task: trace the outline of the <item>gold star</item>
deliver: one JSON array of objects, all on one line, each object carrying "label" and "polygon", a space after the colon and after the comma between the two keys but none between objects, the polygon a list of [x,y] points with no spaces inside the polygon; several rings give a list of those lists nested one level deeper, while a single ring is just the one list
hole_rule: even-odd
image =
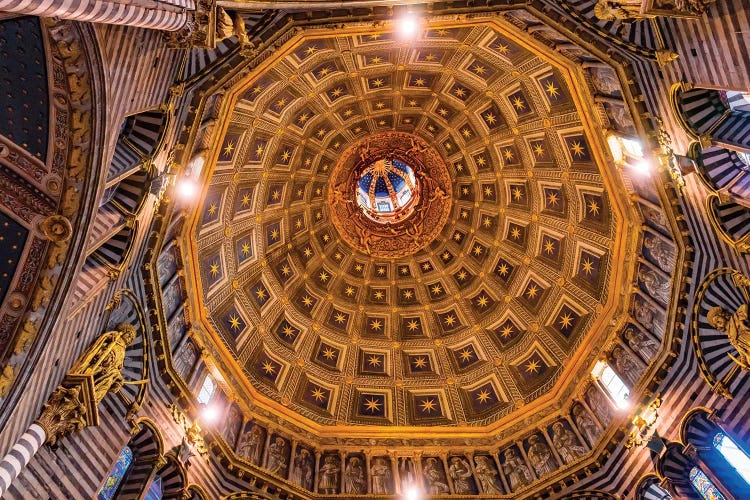
[{"label": "gold star", "polygon": [[364,269],[363,268],[362,264],[359,264],[359,263],[355,265],[355,271],[360,272]]},{"label": "gold star", "polygon": [[335,358],[336,357],[336,353],[334,349],[327,347],[323,352],[323,357],[324,357],[329,360],[331,360]]},{"label": "gold star", "polygon": [[310,45],[312,46],[308,46],[305,50],[305,54],[308,56],[309,56],[315,53],[318,49],[315,45]]},{"label": "gold star", "polygon": [[325,400],[326,398],[325,394],[321,388],[317,386],[311,393],[311,394],[315,399],[317,401],[321,402]]},{"label": "gold star", "polygon": [[492,125],[496,123],[496,119],[495,115],[491,112],[490,112],[483,116],[488,125]]},{"label": "gold star", "polygon": [[308,113],[302,113],[298,118],[298,122],[301,122],[299,123],[304,124],[310,117]]},{"label": "gold star", "polygon": [[442,254],[442,255],[443,260],[449,260],[451,258],[451,254],[447,251]]},{"label": "gold star", "polygon": [[482,222],[483,226],[488,228],[492,225],[492,221],[490,217],[484,217]]},{"label": "gold star", "polygon": [[243,207],[247,207],[248,206],[250,201],[250,197],[249,193],[245,193],[242,198],[241,203],[241,204]]},{"label": "gold star", "polygon": [[428,413],[429,415],[432,411],[436,411],[436,402],[432,399],[424,399],[420,404],[423,413]]},{"label": "gold star", "polygon": [[308,258],[312,256],[312,251],[310,247],[306,247],[303,252],[304,256]]},{"label": "gold star", "polygon": [[376,398],[372,398],[374,399],[367,399],[365,403],[366,410],[372,413],[379,411],[381,404]]},{"label": "gold star", "polygon": [[382,57],[378,56],[375,56],[370,59],[370,64],[378,64],[382,62],[383,61]]},{"label": "gold star", "polygon": [[235,148],[234,144],[231,140],[225,147],[223,151],[223,155],[228,156],[230,156]]},{"label": "gold star", "polygon": [[554,242],[551,240],[547,240],[544,245],[545,252],[549,254],[553,253],[555,249],[554,246]]},{"label": "gold star", "polygon": [[462,135],[466,138],[470,138],[472,134],[472,132],[467,128],[465,128],[461,130]]},{"label": "gold star", "polygon": [[510,148],[506,148],[504,152],[504,156],[508,161],[513,160],[514,156],[513,152]]},{"label": "gold star", "polygon": [[304,298],[303,296],[302,303],[307,307],[311,307],[313,302],[311,297],[307,296],[305,296]]},{"label": "gold star", "polygon": [[442,287],[439,285],[441,284],[436,284],[431,288],[431,292],[435,295],[438,295],[442,293]]},{"label": "gold star", "polygon": [[276,369],[274,365],[274,364],[267,360],[263,363],[263,367],[262,368],[265,373],[269,375],[273,375],[274,374]]},{"label": "gold star", "polygon": [[513,195],[514,199],[518,201],[519,200],[523,197],[523,193],[522,191],[519,187],[515,187],[513,190]]},{"label": "gold star", "polygon": [[489,298],[485,295],[481,295],[477,300],[477,305],[480,307],[487,307],[489,302]]},{"label": "gold star", "polygon": [[214,216],[216,214],[218,206],[214,203],[211,203],[209,207],[208,212],[210,216]]},{"label": "gold star", "polygon": [[473,251],[474,255],[479,256],[481,255],[483,250],[481,246],[478,245],[474,247]]},{"label": "gold star", "polygon": [[345,290],[345,292],[347,296],[351,296],[353,295],[355,291],[353,287],[352,286],[348,286]]},{"label": "gold star", "polygon": [[379,320],[372,320],[370,324],[370,328],[373,330],[378,331],[382,328],[382,322]]},{"label": "gold star", "polygon": [[242,245],[241,250],[243,255],[247,256],[250,252],[250,246],[248,242],[244,242]]},{"label": "gold star", "polygon": [[503,263],[499,265],[497,270],[500,275],[503,276],[507,275],[509,271],[509,268],[507,264]]},{"label": "gold star", "polygon": [[410,290],[405,290],[403,293],[403,298],[407,300],[411,299],[413,295],[413,292]]},{"label": "gold star", "polygon": [[468,187],[463,187],[462,190],[463,195],[468,195],[470,191]]},{"label": "gold star", "polygon": [[466,90],[460,87],[456,87],[453,92],[457,97],[462,98],[466,96]]},{"label": "gold star", "polygon": [[407,324],[407,326],[410,331],[414,331],[418,329],[419,327],[419,321],[417,320],[410,320]]},{"label": "gold star", "polygon": [[299,229],[302,227],[303,223],[302,219],[300,218],[298,218],[295,222],[295,226],[298,230]]},{"label": "gold star", "polygon": [[454,325],[456,322],[456,317],[451,314],[450,314],[444,318],[444,321],[446,325],[450,327]]},{"label": "gold star", "polygon": [[536,373],[539,369],[540,363],[536,360],[531,360],[526,366],[525,368],[528,373]]},{"label": "gold star", "polygon": [[460,215],[462,219],[465,219],[469,217],[469,212],[465,210],[462,210]]},{"label": "gold star", "polygon": [[545,90],[551,98],[556,98],[559,96],[559,92],[558,88],[555,87],[554,82],[555,81],[549,80],[547,84],[546,85]]},{"label": "gold star", "polygon": [[594,266],[593,261],[588,258],[586,258],[586,260],[582,262],[582,268],[584,272],[588,275],[592,274]]},{"label": "gold star", "polygon": [[409,268],[405,266],[401,268],[401,273],[404,275],[408,275],[409,273]]},{"label": "gold star", "polygon": [[295,331],[291,326],[287,324],[283,329],[283,332],[286,337],[289,338],[293,337],[295,335]]},{"label": "gold star", "polygon": [[280,98],[276,103],[276,107],[279,109],[283,108],[285,106],[287,102],[286,98]]},{"label": "gold star", "polygon": [[526,295],[527,295],[529,299],[535,299],[539,290],[537,286],[533,284],[531,285],[530,285],[526,291]]},{"label": "gold star", "polygon": [[330,239],[331,238],[329,234],[324,234],[322,240],[327,243]]},{"label": "gold star", "polygon": [[342,312],[341,314],[340,312],[335,315],[335,321],[340,324],[342,324],[346,321],[346,317]]},{"label": "gold star", "polygon": [[229,319],[230,327],[234,330],[238,330],[241,324],[241,323],[240,319],[238,315],[231,315]]},{"label": "gold star", "polygon": [[374,292],[374,298],[377,300],[382,300],[384,297],[384,292],[380,290]]},{"label": "gold star", "polygon": [[381,359],[379,355],[371,355],[368,359],[368,364],[373,367],[379,367],[381,363]]},{"label": "gold star", "polygon": [[322,138],[326,134],[326,130],[323,128],[321,129],[319,129],[316,134],[317,136]]},{"label": "gold star", "polygon": [[437,109],[438,115],[439,113],[441,117],[446,117],[449,113],[447,109],[442,107]]},{"label": "gold star", "polygon": [[351,109],[346,109],[343,113],[343,114],[345,117],[349,117],[353,115],[354,111]]},{"label": "gold star", "polygon": [[319,278],[322,282],[326,282],[329,278],[329,275],[324,271],[319,274]]},{"label": "gold star", "polygon": [[480,156],[476,158],[476,163],[477,161],[478,166],[482,167],[486,164],[486,160],[484,156]]},{"label": "gold star", "polygon": [[375,105],[376,109],[383,109],[385,107],[385,103],[381,102],[377,102]]},{"label": "gold star", "polygon": [[270,236],[272,240],[277,240],[279,237],[279,230],[275,228],[271,231]]},{"label": "gold star", "polygon": [[490,398],[490,392],[486,390],[483,390],[477,394],[477,400],[481,403],[479,404],[484,404],[488,402]]},{"label": "gold star", "polygon": [[511,230],[511,237],[514,239],[519,239],[521,234],[521,232],[519,228],[515,227]]},{"label": "gold star", "polygon": [[550,192],[547,197],[547,201],[548,205],[556,206],[558,203],[558,197],[557,193],[551,192]]},{"label": "gold star", "polygon": [[291,156],[291,152],[287,150],[286,150],[282,153],[281,157],[284,162],[288,161],[289,160]]},{"label": "gold star", "polygon": [[421,356],[413,360],[413,364],[415,369],[425,368],[427,365],[427,359]]},{"label": "gold star", "polygon": [[502,44],[502,42],[498,42],[498,44],[495,48],[496,50],[502,54],[507,54],[509,51],[509,47],[506,45]]},{"label": "gold star", "polygon": [[386,271],[387,270],[383,267],[379,267],[377,271],[378,275],[385,275]]},{"label": "gold star", "polygon": [[417,86],[424,86],[426,82],[427,81],[423,78],[419,77],[414,80],[414,85]]},{"label": "gold star", "polygon": [[258,157],[259,157],[263,154],[264,150],[264,146],[261,144],[259,144],[256,148],[255,153],[257,158]]},{"label": "gold star", "polygon": [[471,69],[478,75],[484,75],[486,71],[486,69],[482,66],[478,64],[477,64]]},{"label": "gold star", "polygon": [[283,276],[288,276],[291,274],[291,270],[290,266],[285,264],[282,268],[281,271]]},{"label": "gold star", "polygon": [[436,60],[437,58],[435,54],[429,53],[431,54],[427,54],[424,58],[425,61],[431,62]]},{"label": "gold star", "polygon": [[380,78],[377,78],[371,82],[372,86],[376,87],[380,87],[384,85],[384,80]]},{"label": "gold star", "polygon": [[279,200],[280,196],[280,192],[278,190],[274,190],[271,196],[273,200]]},{"label": "gold star", "polygon": [[461,361],[461,362],[465,363],[472,359],[473,355],[472,351],[467,347],[459,353],[459,354]]},{"label": "gold star", "polygon": [[431,267],[430,263],[426,262],[422,264],[422,268],[424,271],[428,271],[432,268]]},{"label": "gold star", "polygon": [[584,148],[581,143],[580,141],[573,141],[570,146],[571,153],[575,156],[579,158],[583,156],[584,154]]},{"label": "gold star", "polygon": [[525,105],[522,99],[518,96],[516,96],[513,101],[513,104],[516,109],[520,111],[525,109]]},{"label": "gold star", "polygon": [[437,31],[437,34],[442,37],[446,36],[450,33],[445,29],[441,29]]},{"label": "gold star", "polygon": [[408,105],[412,107],[414,107],[418,105],[418,102],[416,100],[412,99],[411,98],[408,102]]},{"label": "gold star", "polygon": [[544,149],[541,143],[536,143],[538,144],[534,145],[534,153],[539,157],[545,156],[544,155]]},{"label": "gold star", "polygon": [[331,68],[327,66],[319,70],[318,75],[319,78],[322,78],[329,74],[331,72]]},{"label": "gold star", "polygon": [[219,267],[218,262],[214,262],[210,264],[210,270],[211,276],[215,278],[218,274],[219,270]]},{"label": "gold star", "polygon": [[458,280],[461,281],[465,280],[467,276],[467,272],[462,270],[462,271],[459,272],[457,276]]},{"label": "gold star", "polygon": [[267,295],[266,296],[266,291],[262,288],[258,288],[255,293],[258,299],[258,300],[263,301],[266,299]]},{"label": "gold star", "polygon": [[599,214],[600,209],[598,204],[595,200],[591,200],[588,204],[588,209],[591,214],[595,216]]},{"label": "gold star", "polygon": [[559,318],[560,320],[561,329],[563,329],[563,330],[568,328],[572,325],[573,319],[572,315],[570,313],[566,313]]},{"label": "gold star", "polygon": [[510,324],[506,324],[501,330],[501,337],[506,338],[510,337],[513,332],[513,328]]},{"label": "gold star", "polygon": [[454,235],[453,239],[458,242],[460,242],[462,238],[463,237],[461,233],[457,232]]}]

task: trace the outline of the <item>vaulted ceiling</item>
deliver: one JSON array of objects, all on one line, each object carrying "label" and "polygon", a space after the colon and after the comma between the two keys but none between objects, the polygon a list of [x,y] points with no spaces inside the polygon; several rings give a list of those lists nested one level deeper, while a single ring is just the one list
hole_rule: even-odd
[{"label": "vaulted ceiling", "polygon": [[[580,346],[595,344],[615,312],[617,283],[627,274],[622,265],[626,217],[602,149],[605,139],[592,118],[594,108],[580,72],[568,60],[514,35],[510,23],[459,23],[426,26],[414,40],[403,41],[393,31],[310,32],[258,68],[222,112],[229,117],[209,163],[214,170],[194,220],[194,267],[208,326],[216,331],[236,363],[235,375],[256,404],[317,428],[346,425],[384,428],[426,426],[441,428],[491,426],[541,397],[549,403],[564,373],[573,378],[584,369]],[[449,212],[441,228],[418,223],[409,230],[435,234],[423,245],[390,254],[367,251],[332,214],[348,202],[345,193],[332,194],[338,182],[331,172],[376,133],[395,130],[422,138],[449,174]]]}]

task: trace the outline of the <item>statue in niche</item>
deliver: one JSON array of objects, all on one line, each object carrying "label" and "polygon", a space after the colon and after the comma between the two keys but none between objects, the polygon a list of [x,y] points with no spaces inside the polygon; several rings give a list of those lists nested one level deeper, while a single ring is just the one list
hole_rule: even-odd
[{"label": "statue in niche", "polygon": [[391,471],[390,466],[384,458],[380,457],[377,457],[373,459],[370,469],[370,473],[372,480],[372,494],[390,494],[391,492],[390,484],[391,476]]},{"label": "statue in niche", "polygon": [[511,490],[516,491],[522,487],[530,484],[533,480],[532,474],[528,467],[524,462],[522,458],[518,456],[514,448],[510,448],[504,451],[505,462],[503,465],[503,470],[508,478]]},{"label": "statue in niche", "polygon": [[651,255],[662,270],[666,272],[671,272],[674,267],[674,252],[668,245],[659,238],[649,235],[644,238],[644,245],[649,251]]},{"label": "statue in niche", "polygon": [[310,452],[306,448],[301,448],[294,460],[290,480],[291,481],[308,490],[312,490],[313,485],[314,465]]},{"label": "statue in niche", "polygon": [[240,409],[236,406],[232,405],[229,410],[228,415],[224,422],[224,425],[222,430],[222,434],[229,445],[233,446],[237,436],[237,432],[243,417]]},{"label": "statue in niche", "polygon": [[750,370],[750,323],[748,323],[748,304],[741,304],[734,313],[720,306],[715,306],[710,309],[707,315],[707,321],[713,328],[726,334],[732,346],[737,350],[738,356],[737,358],[730,354],[730,358],[741,367],[746,370]]},{"label": "statue in niche", "polygon": [[181,376],[185,380],[189,378],[190,372],[197,358],[197,348],[193,343],[188,341],[181,348],[174,359],[174,368]]},{"label": "statue in niche", "polygon": [[491,494],[493,493],[502,494],[502,491],[497,482],[497,473],[495,467],[492,463],[492,459],[488,456],[480,455],[474,457],[475,469],[477,478],[485,494]]},{"label": "statue in niche", "polygon": [[636,21],[645,17],[640,12],[641,0],[599,0],[594,7],[594,14],[597,19],[604,21],[619,21],[627,23]]},{"label": "statue in niche", "polygon": [[611,406],[602,393],[592,384],[587,390],[587,397],[589,405],[592,410],[597,416],[602,424],[605,426],[612,420]]},{"label": "statue in niche", "polygon": [[284,439],[280,437],[276,437],[273,443],[269,445],[267,464],[266,469],[270,472],[283,477],[288,466],[286,454],[286,443]]},{"label": "statue in niche", "polygon": [[319,492],[326,494],[333,494],[337,493],[339,481],[340,465],[341,467],[340,460],[336,455],[326,455],[323,464],[319,471],[319,479],[318,488]]},{"label": "statue in niche", "polygon": [[239,456],[247,459],[254,464],[260,465],[261,450],[264,438],[262,429],[255,424],[250,431],[244,432],[240,438],[237,448],[237,452]]},{"label": "statue in niche", "polygon": [[577,426],[582,435],[588,440],[589,444],[593,447],[598,439],[600,431],[599,428],[591,417],[582,405],[579,404],[573,407],[573,415]]},{"label": "statue in niche", "polygon": [[452,457],[450,460],[450,464],[448,473],[453,482],[454,488],[456,494],[468,494],[472,493],[472,488],[469,480],[472,476],[470,465],[466,460],[460,457]]},{"label": "statue in niche", "polygon": [[642,365],[635,360],[634,357],[627,352],[620,346],[616,346],[613,350],[611,355],[614,367],[617,372],[630,388],[632,388],[636,386],[643,369]]},{"label": "statue in niche", "polygon": [[423,476],[427,484],[427,492],[430,494],[446,494],[450,492],[446,479],[437,458],[430,457],[425,460],[425,465],[423,469]]},{"label": "statue in niche", "polygon": [[398,460],[398,472],[402,490],[406,491],[412,487],[417,483],[416,470],[412,459],[408,457],[400,457]]},{"label": "statue in niche", "polygon": [[638,275],[639,280],[643,283],[646,289],[651,296],[665,305],[669,303],[669,299],[671,288],[669,281],[662,278],[654,271],[641,266]]},{"label": "statue in niche", "polygon": [[552,440],[555,447],[563,460],[567,464],[569,464],[579,457],[585,454],[586,450],[578,441],[574,433],[565,427],[563,423],[558,421],[553,424],[552,429],[553,433]]},{"label": "statue in niche", "polygon": [[554,472],[558,467],[551,450],[546,444],[541,441],[539,436],[535,434],[529,438],[529,449],[527,453],[529,460],[538,476],[541,477],[547,474]]},{"label": "statue in niche", "polygon": [[637,321],[647,329],[659,337],[663,337],[664,331],[664,326],[662,322],[656,320],[656,314],[654,309],[653,309],[644,302],[637,300],[636,299],[634,307],[634,315]]},{"label": "statue in niche", "polygon": [[658,352],[660,345],[659,343],[649,338],[641,332],[632,327],[627,327],[623,333],[625,339],[633,350],[638,353],[647,364]]},{"label": "statue in niche", "polygon": [[345,470],[344,477],[344,493],[362,494],[367,493],[367,483],[365,479],[365,471],[361,459],[355,456],[350,458]]}]

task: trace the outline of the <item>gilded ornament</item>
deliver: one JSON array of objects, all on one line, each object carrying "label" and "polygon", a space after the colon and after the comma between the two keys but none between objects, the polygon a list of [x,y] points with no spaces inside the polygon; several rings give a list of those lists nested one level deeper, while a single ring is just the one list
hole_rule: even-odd
[{"label": "gilded ornament", "polygon": [[46,238],[56,243],[68,241],[72,234],[72,227],[70,221],[65,217],[61,215],[52,215],[42,220],[39,224],[39,228]]}]

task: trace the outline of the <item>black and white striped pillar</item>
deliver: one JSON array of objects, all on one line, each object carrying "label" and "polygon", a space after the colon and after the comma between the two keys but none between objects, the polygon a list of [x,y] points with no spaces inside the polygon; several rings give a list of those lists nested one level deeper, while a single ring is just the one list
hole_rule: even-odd
[{"label": "black and white striped pillar", "polygon": [[47,436],[45,430],[39,425],[34,422],[29,428],[19,439],[4,458],[0,462],[0,498],[6,493],[13,481],[28,464],[45,441]]}]

